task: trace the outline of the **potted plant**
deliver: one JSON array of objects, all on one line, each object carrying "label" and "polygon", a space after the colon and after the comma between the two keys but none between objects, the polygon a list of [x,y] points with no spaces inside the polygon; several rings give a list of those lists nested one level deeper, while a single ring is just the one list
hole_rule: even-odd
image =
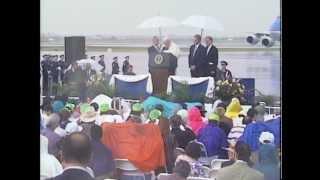
[{"label": "potted plant", "polygon": [[236,97],[237,98],[241,101],[242,101],[246,100],[244,98],[245,86],[242,84],[241,84],[239,79],[233,79],[230,83],[228,80],[222,81],[221,80],[217,81],[216,86],[214,90],[216,98],[220,99],[222,101],[226,104],[228,104],[230,103],[232,98]]}]

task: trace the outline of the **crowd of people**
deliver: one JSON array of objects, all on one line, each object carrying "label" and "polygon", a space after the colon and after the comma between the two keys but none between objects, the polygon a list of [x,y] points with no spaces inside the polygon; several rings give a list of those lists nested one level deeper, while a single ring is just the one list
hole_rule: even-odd
[{"label": "crowd of people", "polygon": [[[242,110],[239,100],[235,97],[229,105],[218,103],[211,113],[207,113],[202,106],[195,106],[178,110],[173,116],[167,118],[164,114],[164,107],[158,104],[149,110],[145,110],[143,102],[136,102],[129,106],[129,114],[125,114],[120,102],[113,100],[110,104],[103,102],[99,104],[94,102],[82,103],[77,103],[71,100],[52,99],[45,99],[41,109],[40,137],[41,141],[41,179],[50,179],[59,180],[76,179],[81,180],[113,178],[118,179],[137,179],[118,169],[115,160],[128,154],[147,159],[142,162],[135,158],[129,159],[132,164],[145,174],[145,179],[158,176],[159,180],[172,179],[185,179],[190,176],[197,177],[213,177],[219,180],[273,180],[280,179],[280,116],[268,121],[264,121],[265,109],[263,104],[256,105],[246,112]],[[138,144],[142,144],[155,150],[151,152],[146,149],[124,148],[120,149],[123,142],[131,139]],[[216,173],[210,168],[210,161],[215,159],[227,159]],[[161,173],[169,173],[169,176],[161,176]],[[162,163],[161,152],[165,153]],[[138,137],[139,134],[146,137]]]}]

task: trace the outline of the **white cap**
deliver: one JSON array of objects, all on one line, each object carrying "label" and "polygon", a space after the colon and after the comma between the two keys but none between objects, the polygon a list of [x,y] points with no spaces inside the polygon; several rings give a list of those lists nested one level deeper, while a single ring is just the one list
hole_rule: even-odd
[{"label": "white cap", "polygon": [[188,111],[184,109],[180,109],[182,110],[179,110],[176,114],[180,116],[184,122],[187,122],[188,116]]},{"label": "white cap", "polygon": [[75,122],[71,122],[67,124],[65,130],[67,134],[70,134],[74,132],[78,132],[82,131],[83,128],[76,123]]},{"label": "white cap", "polygon": [[260,143],[265,144],[267,144],[263,141],[267,141],[266,140],[270,142],[272,144],[274,144],[274,135],[272,133],[268,132],[262,132],[259,138]]}]

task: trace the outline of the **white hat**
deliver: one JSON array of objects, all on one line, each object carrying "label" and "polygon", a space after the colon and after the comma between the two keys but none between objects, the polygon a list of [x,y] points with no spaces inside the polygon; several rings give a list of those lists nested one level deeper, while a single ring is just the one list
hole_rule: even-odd
[{"label": "white hat", "polygon": [[188,116],[188,111],[184,109],[182,109],[178,111],[177,114],[178,115],[181,117],[184,122],[187,122]]},{"label": "white hat", "polygon": [[272,133],[268,132],[262,132],[259,138],[260,143],[265,144],[266,144],[265,141],[267,140],[268,141],[272,144],[274,144],[274,135]]},{"label": "white hat", "polygon": [[65,130],[67,134],[70,134],[74,132],[78,132],[82,131],[83,128],[80,126],[75,122],[71,122],[67,124]]}]

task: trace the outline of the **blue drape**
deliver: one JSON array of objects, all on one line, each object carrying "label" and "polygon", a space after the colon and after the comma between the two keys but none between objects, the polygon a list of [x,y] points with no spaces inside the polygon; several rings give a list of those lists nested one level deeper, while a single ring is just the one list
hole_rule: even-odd
[{"label": "blue drape", "polygon": [[120,80],[116,78],[115,79],[115,96],[122,97],[128,99],[139,99],[142,97],[144,98],[149,95],[148,94],[146,91],[147,84],[148,80],[148,78],[143,79],[139,81],[133,82],[128,82]]},{"label": "blue drape", "polygon": [[[192,100],[196,101],[200,99],[204,96],[205,96],[207,91],[208,85],[209,80],[206,80],[202,82],[197,84],[187,85],[188,88],[187,93],[188,91],[188,96],[190,96]],[[173,94],[183,87],[183,84],[179,82],[172,79],[172,92]]]}]

